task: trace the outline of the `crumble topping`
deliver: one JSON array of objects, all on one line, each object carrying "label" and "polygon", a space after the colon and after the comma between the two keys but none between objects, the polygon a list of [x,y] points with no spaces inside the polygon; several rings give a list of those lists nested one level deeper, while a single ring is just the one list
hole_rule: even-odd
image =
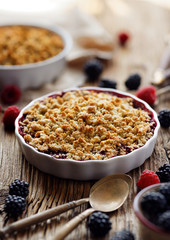
[{"label": "crumble topping", "polygon": [[29,26],[25,26],[15,25],[13,26],[1,26],[0,29],[0,65],[19,65],[33,63],[42,61],[52,57],[58,54],[62,51],[64,47],[64,43],[61,37],[56,33],[44,28]]},{"label": "crumble topping", "polygon": [[106,92],[86,91],[68,91],[62,96],[56,95],[47,97],[40,101],[35,102],[32,106],[25,111],[23,116],[19,123],[20,125],[20,133],[24,138],[26,143],[28,143],[39,151],[52,155],[57,158],[64,158],[77,160],[81,161],[86,160],[99,160],[108,159],[115,156],[124,155],[144,145],[153,134],[153,130],[155,123],[148,112],[140,108],[133,107],[133,99],[129,97],[118,97]]}]

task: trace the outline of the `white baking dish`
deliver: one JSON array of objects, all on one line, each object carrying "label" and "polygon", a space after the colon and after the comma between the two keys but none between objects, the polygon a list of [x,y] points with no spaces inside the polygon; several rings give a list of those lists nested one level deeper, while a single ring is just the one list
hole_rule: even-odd
[{"label": "white baking dish", "polygon": [[145,102],[130,94],[116,90],[104,88],[88,87],[80,88],[68,89],[61,92],[76,90],[91,90],[109,92],[131,97],[138,102],[144,105],[144,106],[153,116],[156,125],[153,136],[148,140],[144,146],[137,149],[132,152],[125,155],[118,156],[105,160],[95,160],[79,161],[67,159],[57,159],[47,154],[39,152],[33,147],[26,143],[24,139],[19,132],[19,121],[23,114],[25,110],[38,100],[41,100],[45,97],[55,94],[60,94],[59,92],[53,93],[46,95],[34,100],[25,107],[21,111],[15,122],[15,133],[19,141],[22,151],[29,162],[36,167],[42,171],[56,176],[58,177],[72,179],[83,180],[98,179],[111,174],[118,173],[126,173],[138,167],[143,164],[146,159],[150,157],[153,151],[158,133],[160,125],[157,116],[156,112]]}]

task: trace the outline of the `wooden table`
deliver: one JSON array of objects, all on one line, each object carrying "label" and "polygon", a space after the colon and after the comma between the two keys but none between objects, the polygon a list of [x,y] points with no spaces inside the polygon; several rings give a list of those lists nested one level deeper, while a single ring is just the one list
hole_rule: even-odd
[{"label": "wooden table", "polygon": [[[99,20],[113,36],[116,40],[117,33],[124,29],[130,31],[132,36],[128,46],[124,49],[117,46],[113,58],[113,62],[107,65],[102,76],[117,80],[119,90],[127,91],[124,84],[125,79],[133,72],[139,72],[142,76],[142,86],[149,85],[154,72],[158,65],[165,46],[164,40],[170,29],[170,11],[145,2],[137,1],[121,1],[122,5],[118,4],[119,1],[115,1],[114,9],[106,5],[102,12],[96,16]],[[2,210],[4,200],[8,193],[8,185],[16,178],[24,179],[30,183],[28,202],[26,210],[22,217],[23,218],[64,203],[86,197],[88,196],[90,188],[95,181],[80,181],[61,179],[41,172],[27,162],[22,154],[14,133],[5,132],[2,123],[0,126],[0,190],[0,207]],[[133,186],[129,196],[124,205],[118,210],[112,213],[108,214],[112,223],[112,229],[108,238],[113,236],[114,232],[124,228],[129,229],[136,235],[136,239],[139,240],[137,223],[133,209],[133,201],[137,191],[136,182],[143,170],[148,169],[155,171],[162,165],[169,162],[170,158],[170,129],[161,129],[152,156],[140,167],[128,173],[133,179]],[[48,239],[55,234],[58,228],[87,208],[88,204],[85,204],[33,228],[20,232],[15,236],[8,237],[8,239]],[[34,98],[43,95],[52,91],[73,86],[79,85],[79,77],[81,77],[81,84],[84,77],[80,69],[74,69],[74,81],[71,74],[73,70],[68,66],[66,73],[55,82],[44,86],[40,89],[36,90],[28,90],[24,92],[18,106],[21,108]],[[86,228],[86,221],[83,221],[66,239],[70,240],[73,239],[92,239]],[[158,98],[159,104],[154,107],[157,112],[165,108],[170,108],[169,92]],[[70,72],[70,81],[66,80],[63,82],[65,78]],[[2,215],[0,221],[0,226],[4,225]],[[91,85],[85,81],[83,85]],[[0,121],[3,115],[1,112]]]}]

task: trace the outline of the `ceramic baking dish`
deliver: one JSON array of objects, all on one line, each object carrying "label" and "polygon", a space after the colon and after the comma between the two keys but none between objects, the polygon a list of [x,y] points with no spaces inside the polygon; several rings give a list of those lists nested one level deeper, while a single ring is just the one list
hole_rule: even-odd
[{"label": "ceramic baking dish", "polygon": [[58,177],[72,179],[83,180],[98,179],[111,174],[118,173],[126,173],[138,167],[143,164],[146,159],[150,157],[153,151],[158,133],[160,125],[156,113],[147,103],[128,93],[122,92],[117,90],[113,90],[105,88],[86,87],[84,88],[78,88],[63,90],[62,94],[68,91],[85,90],[90,90],[106,92],[120,96],[126,97],[130,97],[149,111],[152,117],[155,122],[155,127],[153,135],[146,143],[145,145],[125,155],[117,156],[104,160],[93,160],[79,161],[67,159],[58,159],[45,153],[39,152],[33,147],[26,143],[20,132],[19,120],[21,119],[25,110],[31,106],[37,101],[42,100],[46,97],[56,94],[60,96],[61,92],[53,93],[46,95],[34,100],[25,107],[21,111],[15,122],[15,133],[17,138],[19,142],[23,153],[28,161],[33,165],[42,171],[56,176]]},{"label": "ceramic baking dish", "polygon": [[0,88],[3,88],[5,85],[10,84],[16,85],[22,90],[30,88],[38,88],[44,84],[56,80],[57,78],[61,73],[65,67],[66,63],[66,57],[70,50],[72,46],[72,39],[68,32],[66,31],[62,28],[58,26],[53,25],[51,26],[43,24],[32,24],[8,23],[6,24],[0,26],[0,27],[5,26],[29,26],[47,29],[59,35],[62,39],[64,43],[64,48],[60,53],[53,57],[49,58],[46,60],[39,62],[20,65],[0,65]]}]

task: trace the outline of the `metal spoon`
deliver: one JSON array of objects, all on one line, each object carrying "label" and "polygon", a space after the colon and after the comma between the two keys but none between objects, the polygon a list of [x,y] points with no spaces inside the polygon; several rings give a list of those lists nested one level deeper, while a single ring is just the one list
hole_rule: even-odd
[{"label": "metal spoon", "polygon": [[155,86],[160,86],[165,83],[167,84],[165,85],[170,85],[168,84],[170,80],[170,47],[168,46],[165,50],[160,61],[159,67],[157,68],[155,72],[152,80],[152,84],[157,85]]},{"label": "metal spoon", "polygon": [[74,218],[57,231],[56,235],[50,240],[61,240],[65,238],[78,224],[95,211],[110,212],[111,212],[119,208],[125,201],[129,193],[131,182],[127,182],[125,179],[121,178],[108,177],[108,178],[103,181],[104,182],[97,183],[97,185],[94,190],[92,186],[92,192],[90,192],[89,201],[92,208],[90,208],[86,210]]},{"label": "metal spoon", "polygon": [[[2,238],[6,235],[4,234],[9,234],[15,231],[18,231],[30,226],[41,222],[54,217],[70,209],[72,209],[82,204],[89,202],[90,198],[85,198],[79,200],[70,202],[53,208],[39,213],[23,219],[17,221],[7,226],[0,230],[0,237]],[[92,187],[90,191],[90,196],[92,195],[93,191],[95,191],[101,184],[109,182],[112,179],[116,180],[117,179],[124,179],[121,181],[124,181],[128,187],[129,190],[131,187],[132,180],[130,176],[125,174],[114,174],[109,176],[108,176],[101,179],[95,183]]]}]

